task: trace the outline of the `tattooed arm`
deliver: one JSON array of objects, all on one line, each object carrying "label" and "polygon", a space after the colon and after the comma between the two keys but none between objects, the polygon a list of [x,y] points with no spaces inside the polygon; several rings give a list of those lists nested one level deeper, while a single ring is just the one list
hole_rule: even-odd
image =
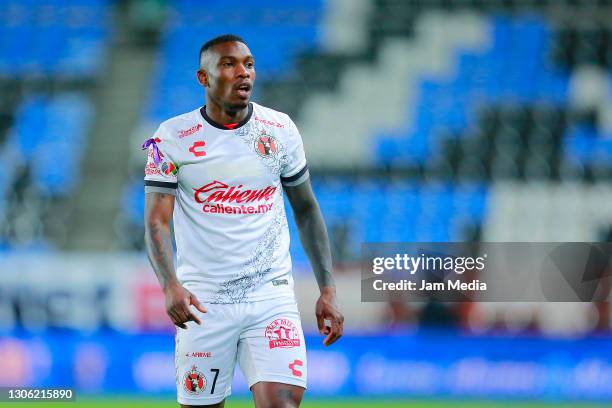
[{"label": "tattooed arm", "polygon": [[[320,296],[316,305],[316,316],[320,333],[326,336],[323,343],[328,347],[342,336],[344,319],[338,308],[336,298],[336,290],[332,275],[332,260],[327,230],[319,206],[311,187],[310,180],[308,179],[299,185],[290,187],[286,186],[284,188],[293,210],[301,241],[313,269],[320,291]],[[331,327],[325,325],[325,319],[330,321]]]},{"label": "tattooed arm", "polygon": [[166,303],[166,310],[173,323],[177,326],[186,329],[185,322],[190,321],[201,324],[200,320],[190,309],[191,304],[201,312],[207,312],[195,296],[181,285],[176,276],[173,261],[173,250],[170,229],[170,225],[175,199],[174,195],[157,192],[148,192],[145,196],[145,241],[147,254],[165,295]]}]

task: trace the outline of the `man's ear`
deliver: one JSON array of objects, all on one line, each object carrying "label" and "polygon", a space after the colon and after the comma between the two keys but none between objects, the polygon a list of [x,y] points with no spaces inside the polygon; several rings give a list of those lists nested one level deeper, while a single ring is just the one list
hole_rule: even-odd
[{"label": "man's ear", "polygon": [[196,76],[198,81],[202,86],[206,87],[210,86],[209,85],[208,73],[205,70],[201,69],[200,69],[196,72]]}]

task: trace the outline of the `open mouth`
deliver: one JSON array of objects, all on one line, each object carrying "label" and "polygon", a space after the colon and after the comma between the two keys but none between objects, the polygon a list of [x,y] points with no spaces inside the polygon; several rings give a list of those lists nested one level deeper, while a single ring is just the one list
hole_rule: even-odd
[{"label": "open mouth", "polygon": [[241,83],[236,86],[235,89],[240,97],[245,98],[247,98],[253,86],[249,83]]}]

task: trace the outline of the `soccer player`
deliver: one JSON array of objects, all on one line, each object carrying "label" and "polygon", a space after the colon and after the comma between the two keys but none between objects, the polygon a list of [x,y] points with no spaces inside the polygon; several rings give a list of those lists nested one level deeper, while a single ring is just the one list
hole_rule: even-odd
[{"label": "soccer player", "polygon": [[[337,306],[328,237],[320,210],[312,191],[301,137],[295,125],[287,115],[251,102],[250,98],[255,78],[255,60],[244,40],[234,35],[224,35],[206,42],[200,50],[200,66],[196,78],[206,91],[206,105],[165,121],[143,147],[148,149],[148,160],[145,170],[145,236],[148,255],[165,295],[167,312],[176,327],[176,371],[178,402],[183,406],[222,406],[230,393],[235,363],[239,363],[251,389],[256,407],[298,407],[306,387],[307,368],[304,339],[294,294],[289,251],[289,237],[283,197],[286,193],[294,212],[302,243],[307,253],[320,289],[320,296],[316,304],[316,317],[324,345],[330,345],[342,336],[344,319]],[[170,226],[172,218],[177,254],[177,268],[175,274]]]}]

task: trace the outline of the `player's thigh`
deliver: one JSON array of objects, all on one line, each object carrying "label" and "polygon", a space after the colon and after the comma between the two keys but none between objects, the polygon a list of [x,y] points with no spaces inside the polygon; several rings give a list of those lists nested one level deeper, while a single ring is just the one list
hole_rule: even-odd
[{"label": "player's thigh", "polygon": [[199,325],[192,322],[187,323],[188,329],[177,329],[175,357],[176,361],[177,398],[180,404],[199,406],[220,404],[231,392],[231,384],[237,357],[237,346],[239,338],[239,327],[235,310],[235,305],[204,304],[208,312],[204,314],[196,312],[203,324]]},{"label": "player's thigh", "polygon": [[260,382],[286,384],[306,388],[307,373],[306,350],[300,318],[295,299],[273,299],[268,301],[254,302],[249,306],[250,321],[241,334],[238,350],[238,357],[241,369],[250,388]]},{"label": "player's thigh", "polygon": [[255,403],[256,408],[290,408],[299,407],[302,400],[305,389],[303,387],[289,384],[269,382],[259,382],[251,387]]}]

